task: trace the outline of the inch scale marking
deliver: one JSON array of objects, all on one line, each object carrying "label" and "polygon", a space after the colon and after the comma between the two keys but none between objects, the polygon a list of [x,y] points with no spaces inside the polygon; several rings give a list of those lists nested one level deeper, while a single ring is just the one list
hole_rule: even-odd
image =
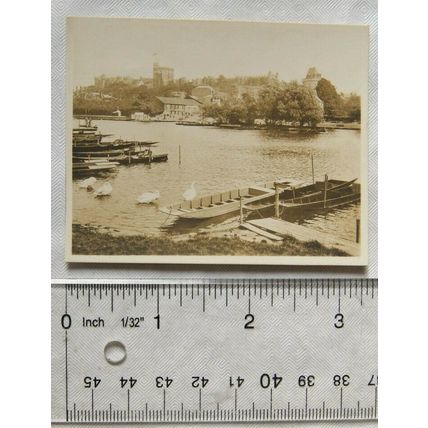
[{"label": "inch scale marking", "polygon": [[309,280],[203,280],[146,282],[135,284],[58,284],[52,286],[52,416],[53,422],[109,422],[287,421],[322,420],[377,420],[377,280]]}]

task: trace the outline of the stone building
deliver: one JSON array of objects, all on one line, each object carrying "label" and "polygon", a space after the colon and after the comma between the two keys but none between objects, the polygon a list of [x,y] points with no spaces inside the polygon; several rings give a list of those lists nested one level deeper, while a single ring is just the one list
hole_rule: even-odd
[{"label": "stone building", "polygon": [[157,120],[169,121],[190,120],[195,120],[200,119],[202,111],[202,102],[192,98],[168,97],[156,97],[157,102],[162,106],[163,110],[161,114],[156,117]]},{"label": "stone building", "polygon": [[156,88],[160,88],[174,82],[174,69],[170,67],[164,67],[160,66],[156,61],[153,65],[153,87]]},{"label": "stone building", "polygon": [[306,76],[303,80],[303,85],[309,88],[313,93],[318,104],[321,108],[324,113],[324,105],[323,101],[319,98],[317,93],[316,90],[319,80],[321,80],[322,76],[316,69],[315,67],[310,67],[312,68],[309,68]]}]

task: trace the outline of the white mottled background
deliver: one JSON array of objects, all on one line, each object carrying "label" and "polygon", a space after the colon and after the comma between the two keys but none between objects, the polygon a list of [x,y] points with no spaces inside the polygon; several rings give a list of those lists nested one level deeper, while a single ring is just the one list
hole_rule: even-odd
[{"label": "white mottled background", "polygon": [[[52,279],[69,279],[94,278],[98,279],[204,277],[307,277],[377,277],[377,0],[198,0],[52,0]],[[269,21],[285,22],[366,24],[370,25],[369,84],[369,262],[368,269],[360,268],[288,267],[192,266],[181,266],[74,264],[64,263],[65,215],[65,40],[65,20],[66,16],[91,16],[207,19]]]}]

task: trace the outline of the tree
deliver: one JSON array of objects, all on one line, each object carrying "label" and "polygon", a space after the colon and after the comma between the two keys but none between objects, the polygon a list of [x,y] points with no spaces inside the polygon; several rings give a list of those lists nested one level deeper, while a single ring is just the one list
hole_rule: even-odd
[{"label": "tree", "polygon": [[226,110],[224,106],[221,106],[217,104],[206,104],[208,105],[204,105],[202,109],[202,113],[203,117],[208,118],[206,117],[211,117],[215,119],[220,123],[224,123],[227,121],[226,114]]},{"label": "tree", "polygon": [[316,89],[317,94],[319,98],[323,101],[324,105],[324,112],[326,117],[334,117],[343,115],[343,103],[342,99],[336,90],[335,86],[328,80],[324,78],[321,78],[318,83]]},{"label": "tree", "polygon": [[148,97],[144,99],[140,102],[140,106],[139,111],[141,111],[146,114],[151,116],[155,116],[161,114],[163,111],[163,106],[154,98],[156,97]]},{"label": "tree", "polygon": [[357,95],[353,93],[351,93],[349,97],[347,97],[344,101],[344,109],[345,113],[351,120],[356,121],[360,121],[361,119],[361,101],[360,96]]},{"label": "tree", "polygon": [[245,93],[243,94],[241,103],[242,105],[241,121],[248,125],[253,125],[255,120],[259,114],[257,101],[254,97],[250,95]]},{"label": "tree", "polygon": [[282,97],[282,87],[279,85],[271,85],[267,86],[260,91],[257,104],[258,104],[258,108],[259,116],[263,118],[267,124],[275,122],[282,119],[279,108],[284,106],[278,104],[278,100]]},{"label": "tree", "polygon": [[297,123],[301,126],[307,124],[313,127],[323,119],[322,110],[318,103],[314,94],[311,90],[296,82],[292,82],[288,84],[279,84],[267,86],[260,92],[258,102],[258,116],[264,118],[267,124],[271,124],[283,121]]},{"label": "tree", "polygon": [[293,81],[283,89],[281,96],[278,101],[278,111],[282,120],[289,122],[298,122],[301,127],[306,124],[311,127],[315,127],[323,118],[322,110],[318,103],[314,94],[310,89]]}]

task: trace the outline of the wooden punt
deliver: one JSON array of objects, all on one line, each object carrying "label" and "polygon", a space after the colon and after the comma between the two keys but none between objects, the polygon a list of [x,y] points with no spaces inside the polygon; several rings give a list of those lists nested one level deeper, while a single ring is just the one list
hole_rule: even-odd
[{"label": "wooden punt", "polygon": [[108,143],[103,143],[99,142],[95,143],[73,143],[73,150],[81,152],[96,151],[102,151],[120,149],[130,148],[134,146],[134,144],[130,142],[120,142],[116,142]]},{"label": "wooden punt", "polygon": [[253,186],[245,188],[237,189],[211,195],[199,197],[189,201],[184,201],[170,206],[160,208],[161,212],[182,218],[189,219],[203,219],[215,217],[240,210],[240,202],[242,197],[242,204],[252,203],[273,197],[275,195],[274,184],[270,183],[263,186]]},{"label": "wooden punt", "polygon": [[[355,182],[355,179],[349,181],[337,180],[328,180],[326,185],[325,181],[319,181],[313,184],[307,185],[301,185],[298,187],[291,185],[286,185],[282,187],[279,204],[282,213],[294,215],[300,215],[306,211],[328,209],[355,202],[360,201],[360,184]],[[274,207],[274,202],[271,198],[263,203],[253,204],[246,204],[245,209],[249,211],[262,211]]]},{"label": "wooden punt", "polygon": [[115,162],[122,163],[122,161],[128,160],[130,156],[123,154],[119,155],[106,157],[102,157],[80,156],[73,156],[73,164],[86,164],[106,162]]},{"label": "wooden punt", "polygon": [[142,152],[132,153],[129,151],[126,153],[119,154],[106,157],[88,156],[81,156],[84,154],[79,152],[79,156],[73,156],[73,163],[97,163],[102,161],[109,162],[117,162],[126,165],[131,164],[142,163],[146,164],[160,162],[166,162],[168,159],[168,154],[154,154],[150,155]]},{"label": "wooden punt", "polygon": [[117,168],[118,162],[101,162],[103,163],[85,164],[73,164],[73,168],[72,171],[73,177],[82,177],[95,175],[102,172],[108,172],[113,170]]},{"label": "wooden punt", "polygon": [[73,134],[73,139],[72,137],[73,145],[86,143],[87,144],[95,144],[100,143],[103,137],[102,135],[93,133],[89,133],[91,134]]},{"label": "wooden punt", "polygon": [[120,149],[101,151],[89,151],[87,152],[73,151],[73,157],[82,158],[87,157],[85,158],[92,157],[99,157],[103,158],[105,157],[116,156],[124,154],[126,154],[131,150],[128,148],[126,149]]},{"label": "wooden punt", "polygon": [[336,207],[360,200],[360,185],[354,182],[358,179],[354,179],[349,181],[335,180],[328,180],[327,183],[319,181],[312,185],[302,187],[294,191],[287,189],[284,193],[280,205],[286,213],[313,210],[326,209]]},{"label": "wooden punt", "polygon": [[360,193],[354,193],[342,194],[335,192],[329,195],[325,202],[323,199],[314,201],[308,201],[303,203],[283,202],[279,205],[284,208],[286,213],[290,213],[292,211],[304,211],[313,210],[328,209],[337,207],[351,203],[360,201]]}]

